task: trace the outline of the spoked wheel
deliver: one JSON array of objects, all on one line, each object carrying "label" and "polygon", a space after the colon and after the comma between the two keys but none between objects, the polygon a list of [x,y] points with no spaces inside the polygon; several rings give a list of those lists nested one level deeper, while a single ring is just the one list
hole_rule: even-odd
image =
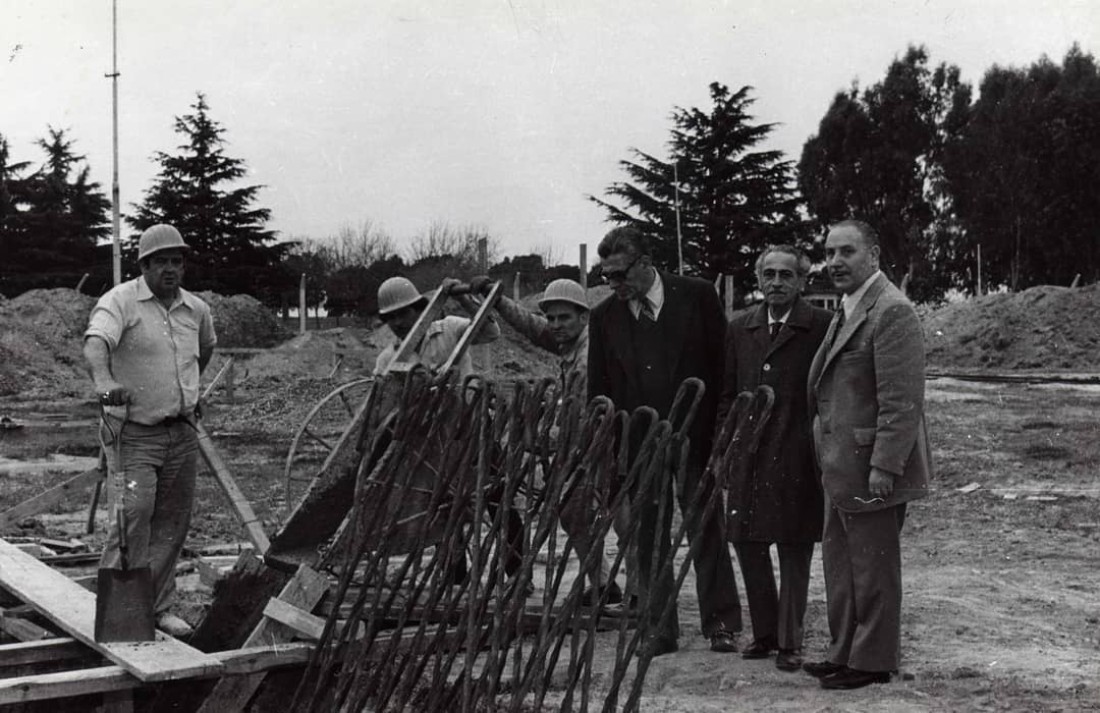
[{"label": "spoked wheel", "polygon": [[373,382],[373,376],[351,381],[341,385],[322,398],[309,412],[297,430],[290,445],[284,468],[285,500],[283,518],[291,513],[304,495],[343,433],[350,424],[356,411],[366,397]]}]

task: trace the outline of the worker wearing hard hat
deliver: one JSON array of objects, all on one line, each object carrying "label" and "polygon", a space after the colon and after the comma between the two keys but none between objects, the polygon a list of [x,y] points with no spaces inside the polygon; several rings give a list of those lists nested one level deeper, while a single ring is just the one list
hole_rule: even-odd
[{"label": "worker wearing hard hat", "polygon": [[[428,297],[420,293],[409,279],[402,277],[391,277],[383,282],[378,291],[379,316],[397,339],[378,355],[374,371],[375,375],[383,375],[396,354],[400,344],[414,327],[428,303]],[[450,315],[432,322],[415,352],[417,361],[431,369],[438,369],[448,360],[470,323],[468,318]],[[471,344],[485,344],[496,340],[501,335],[499,326],[491,316],[472,340]],[[458,361],[457,367],[460,377],[464,378],[472,373],[472,362],[468,351]],[[471,316],[477,313],[477,304],[467,295],[454,295],[459,303]],[[448,292],[460,282],[449,278],[444,280],[439,289]]]},{"label": "worker wearing hard hat", "polygon": [[140,237],[138,259],[142,275],[113,288],[99,299],[90,316],[83,349],[104,415],[100,433],[112,478],[107,482],[113,508],[123,508],[126,537],[120,539],[118,521],[112,509],[111,527],[99,566],[105,569],[125,568],[119,546],[125,540],[130,568],[150,567],[154,580],[157,627],[176,637],[190,633],[191,625],[169,611],[174,599],[176,562],[183,547],[190,520],[196,478],[198,450],[196,431],[193,425],[199,404],[200,374],[211,359],[216,340],[210,307],[201,299],[181,287],[188,248],[177,228],[161,223],[145,230]]},{"label": "worker wearing hard hat", "polygon": [[[529,311],[515,301],[501,295],[495,307],[505,320],[532,343],[559,356],[559,378],[563,393],[568,389],[584,398],[588,356],[588,302],[585,288],[575,281],[567,279],[556,279],[548,285],[538,303],[541,314]],[[578,507],[565,507],[561,513],[563,529],[573,538],[579,557],[583,563],[591,544],[587,537],[591,516]],[[601,583],[610,580],[610,564],[605,554],[601,559],[599,575],[592,575],[592,587],[584,592],[583,599],[584,603],[595,603],[600,597]],[[477,276],[470,281],[471,292],[486,294],[491,289],[492,281],[488,276]],[[606,599],[607,603],[617,604],[622,601],[622,589],[611,579]]]}]

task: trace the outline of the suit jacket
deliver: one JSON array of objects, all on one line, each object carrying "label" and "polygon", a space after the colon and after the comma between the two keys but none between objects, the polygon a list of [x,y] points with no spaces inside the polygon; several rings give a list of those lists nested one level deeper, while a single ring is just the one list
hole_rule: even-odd
[{"label": "suit jacket", "polygon": [[[810,409],[824,490],[832,504],[844,511],[876,510],[925,496],[933,469],[923,413],[925,374],[923,330],[911,302],[881,273],[872,283],[833,340],[836,317],[815,356],[808,380]],[[871,496],[867,487],[871,466],[896,474],[893,492],[885,501]]]},{"label": "suit jacket", "polygon": [[[702,465],[709,454],[723,372],[724,354],[723,350],[726,324],[721,305],[713,285],[702,279],[682,277],[662,272],[665,299],[658,322],[667,338],[663,340],[672,381],[677,385],[688,377],[699,377],[705,383],[705,392],[690,433],[691,443],[691,459],[696,466]],[[662,418],[667,417],[671,404],[644,404],[641,394],[640,375],[632,350],[630,328],[634,318],[626,301],[621,301],[612,295],[591,309],[589,326],[588,397],[603,395],[609,397],[617,407],[629,411],[643,405],[653,406]]]},{"label": "suit jacket", "polygon": [[805,393],[805,386],[812,360],[828,329],[832,314],[799,298],[792,306],[785,324],[773,342],[770,335],[767,304],[763,304],[740,311],[731,320],[726,339],[726,372],[717,423],[721,423],[739,392],[753,390],[764,383],[775,391],[775,401],[754,461],[727,474],[728,499],[727,533],[732,542],[754,542],[809,543],[820,541],[823,524],[823,505],[821,485],[813,448],[811,425]]}]

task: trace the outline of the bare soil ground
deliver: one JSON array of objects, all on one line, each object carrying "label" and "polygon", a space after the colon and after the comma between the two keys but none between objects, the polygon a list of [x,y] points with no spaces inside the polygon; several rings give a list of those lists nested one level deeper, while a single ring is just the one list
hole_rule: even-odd
[{"label": "bare soil ground", "polygon": [[[1100,428],[1095,419],[1100,396],[1098,389],[963,382],[937,378],[929,382],[928,409],[938,471],[934,495],[912,506],[903,535],[906,585],[903,627],[903,671],[896,682],[852,692],[823,692],[808,675],[779,673],[769,661],[744,661],[737,655],[712,654],[699,633],[697,604],[690,577],[680,596],[681,652],[654,660],[648,675],[643,711],[810,710],[956,710],[1011,711],[1100,710]],[[240,429],[254,405],[248,400],[236,405],[215,404],[208,425],[241,486],[271,531],[276,526],[282,504],[281,467],[289,434],[280,425],[271,429],[262,420]],[[0,445],[5,456],[27,458],[56,453],[94,455],[96,448],[92,425],[83,428],[38,426],[5,432]],[[190,548],[244,539],[212,477],[201,477]],[[95,548],[103,535],[103,513],[96,536],[82,534],[88,494],[79,494],[6,534],[80,538]],[[828,641],[821,567],[816,561],[807,620],[806,655],[819,658]],[[0,479],[0,508],[9,506],[67,477],[58,473]],[[207,592],[192,586],[179,607],[180,613],[194,622],[201,616]],[[88,419],[95,414],[91,404],[47,404],[53,413]],[[4,404],[5,412],[26,420],[47,415],[23,402]],[[983,487],[966,495],[957,489],[972,482]],[[599,646],[609,653],[614,637],[609,633]],[[601,691],[607,673],[595,679],[593,693]],[[747,617],[743,643],[751,637]]]},{"label": "bare soil ground", "polygon": [[[933,495],[911,506],[903,535],[905,593],[902,674],[890,684],[849,692],[824,692],[809,675],[777,672],[771,661],[744,661],[737,655],[711,653],[700,634],[693,580],[689,579],[680,595],[681,651],[653,660],[641,710],[687,712],[746,710],[887,711],[1100,711],[1100,423],[1100,387],[978,383],[939,378],[928,381],[928,417],[937,469]],[[355,327],[311,333],[239,364],[236,403],[227,403],[222,389],[216,392],[206,423],[239,484],[271,533],[285,512],[283,466],[292,433],[314,404],[336,385],[369,371],[386,333]],[[0,431],[0,457],[32,459],[55,453],[90,457],[98,451],[93,423],[97,412],[79,369],[79,323],[90,306],[85,299],[43,294],[6,302],[0,312],[0,413],[29,424],[21,430]],[[1017,295],[996,295],[924,315],[931,365],[950,368],[1094,371],[1099,319],[1077,319],[1100,310],[1100,290],[1037,288]],[[193,549],[245,539],[213,478],[201,476],[189,546]],[[78,492],[55,508],[0,535],[77,537],[96,549],[102,542],[105,509],[95,535],[83,534],[89,494]],[[511,335],[494,348],[475,353],[475,360],[500,380],[553,375],[553,361]],[[820,559],[814,565],[804,647],[809,660],[822,656],[828,639]],[[0,509],[9,507],[69,477],[59,473],[0,476]],[[209,595],[190,575],[178,612],[193,623],[201,617]],[[334,348],[364,348],[334,369]],[[607,682],[609,662],[592,684],[597,697]],[[614,641],[609,633],[598,645],[607,654]],[[50,302],[76,302],[71,314]],[[85,422],[74,426],[50,422],[58,418]],[[751,639],[748,611],[742,644]],[[965,494],[958,489],[973,483],[981,487]]]}]

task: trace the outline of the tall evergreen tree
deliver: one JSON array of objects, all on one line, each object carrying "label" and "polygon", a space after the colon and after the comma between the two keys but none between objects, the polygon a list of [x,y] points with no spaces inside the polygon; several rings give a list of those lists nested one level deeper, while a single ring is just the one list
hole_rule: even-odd
[{"label": "tall evergreen tree", "polygon": [[982,78],[979,99],[974,103],[964,127],[956,135],[946,151],[945,173],[956,201],[960,221],[974,243],[981,241],[984,274],[988,284],[1020,289],[1040,283],[1069,284],[1078,273],[1088,281],[1100,281],[1100,200],[1100,70],[1094,57],[1073,46],[1060,65],[1044,57],[1026,68],[991,67]]},{"label": "tall evergreen tree", "polygon": [[876,227],[881,239],[883,269],[896,281],[908,276],[913,280],[912,289],[918,298],[935,296],[947,286],[938,280],[946,275],[942,265],[928,265],[928,257],[934,255],[936,224],[950,220],[950,197],[942,190],[940,158],[946,137],[969,101],[969,86],[960,81],[958,68],[942,65],[930,70],[926,49],[911,46],[903,58],[893,60],[883,80],[860,93],[858,86],[837,94],[819,125],[818,133],[805,143],[799,165],[799,188],[819,229],[847,217],[861,218]]},{"label": "tall evergreen tree", "polygon": [[94,273],[98,281],[103,282],[110,265],[96,265],[96,243],[110,234],[107,214],[111,205],[97,183],[90,180],[90,169],[83,156],[74,152],[73,141],[67,137],[65,130],[49,127],[49,137],[35,142],[47,154],[44,164],[31,176],[18,176],[29,164],[8,164],[7,143],[0,145],[0,203],[0,244],[8,260],[3,280],[5,291],[12,294],[36,287],[75,286],[84,273]]},{"label": "tall evergreen tree", "polygon": [[281,291],[287,289],[285,272],[278,265],[289,246],[274,244],[275,233],[265,228],[271,210],[253,205],[262,186],[225,187],[245,177],[247,171],[243,160],[226,156],[224,128],[210,118],[205,97],[200,91],[192,108],[193,112],[175,119],[175,131],[185,139],[175,155],[157,151],[152,159],[161,166],[159,174],[127,222],[139,232],[156,223],[169,223],[178,228],[194,252],[189,263],[187,282],[190,289],[215,291],[225,294],[246,293],[278,306]]},{"label": "tall evergreen tree", "polygon": [[754,124],[748,111],[753,103],[748,85],[733,93],[717,81],[709,86],[712,105],[708,110],[675,108],[671,116],[673,124],[669,160],[661,160],[637,149],[630,149],[634,159],[619,162],[630,180],[611,184],[604,193],[610,200],[589,196],[591,200],[606,209],[610,222],[635,226],[654,239],[654,259],[660,266],[675,271],[679,263],[676,210],[679,201],[684,271],[712,278],[720,273],[733,274],[739,286],[754,285],[753,266],[756,255],[769,242],[798,241],[802,234],[792,165],[779,150],[756,150],[773,130],[775,124]]}]

